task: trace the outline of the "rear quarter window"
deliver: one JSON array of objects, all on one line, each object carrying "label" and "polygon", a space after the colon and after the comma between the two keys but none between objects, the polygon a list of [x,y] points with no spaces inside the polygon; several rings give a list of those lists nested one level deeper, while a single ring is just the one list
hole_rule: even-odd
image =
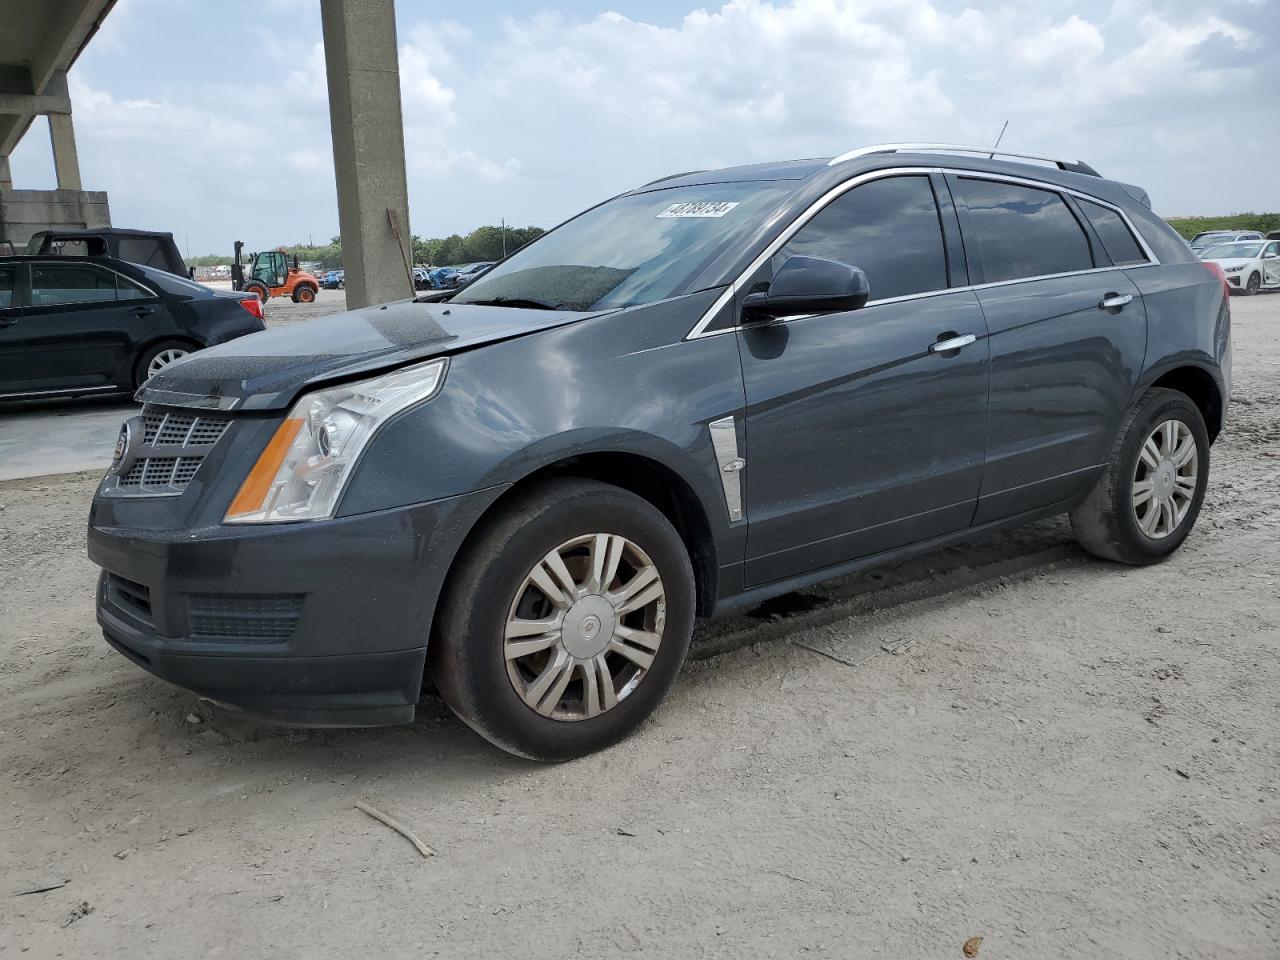
[{"label": "rear quarter window", "polygon": [[1053,191],[1004,182],[960,177],[953,182],[953,189],[965,210],[965,243],[977,247],[987,282],[999,282],[1092,269],[1094,265],[1088,240],[1083,228],[1061,196]]},{"label": "rear quarter window", "polygon": [[1145,263],[1147,259],[1138,242],[1120,215],[1112,209],[1090,201],[1078,199],[1079,206],[1097,234],[1113,263],[1117,265],[1129,265]]}]

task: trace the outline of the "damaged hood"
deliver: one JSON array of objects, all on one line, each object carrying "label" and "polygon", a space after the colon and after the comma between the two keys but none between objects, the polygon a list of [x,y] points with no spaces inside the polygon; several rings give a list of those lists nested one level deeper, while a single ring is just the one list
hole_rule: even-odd
[{"label": "damaged hood", "polygon": [[482,344],[508,339],[580,321],[607,311],[589,313],[443,303],[422,303],[406,300],[274,328],[198,352],[163,369],[145,383],[136,396],[142,402],[227,410],[270,410],[287,408],[304,389],[325,381],[358,377]]}]

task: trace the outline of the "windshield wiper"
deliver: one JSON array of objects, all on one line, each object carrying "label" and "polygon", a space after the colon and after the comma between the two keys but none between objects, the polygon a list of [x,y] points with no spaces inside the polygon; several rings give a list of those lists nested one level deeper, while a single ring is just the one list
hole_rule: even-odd
[{"label": "windshield wiper", "polygon": [[538,298],[497,296],[491,299],[486,299],[466,301],[450,301],[462,305],[476,305],[553,310],[560,310],[569,309],[566,304]]}]

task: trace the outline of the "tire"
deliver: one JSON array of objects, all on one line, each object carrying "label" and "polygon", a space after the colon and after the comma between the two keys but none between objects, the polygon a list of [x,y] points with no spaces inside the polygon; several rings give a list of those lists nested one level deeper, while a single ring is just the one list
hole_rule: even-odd
[{"label": "tire", "polygon": [[[460,557],[446,586],[429,649],[430,668],[440,694],[461,719],[492,743],[513,754],[540,761],[561,762],[609,747],[630,734],[654,711],[671,686],[687,654],[694,619],[695,589],[691,564],[683,542],[668,520],[648,502],[616,487],[573,477],[540,482],[489,519]],[[577,599],[558,610],[530,579],[536,572],[550,576],[542,560],[558,550],[563,570],[585,586]],[[562,625],[528,641],[529,631],[517,632],[516,641],[526,646],[553,643],[522,658],[507,659],[507,623],[511,619],[561,618]],[[647,570],[648,561],[659,580],[635,591],[632,602],[646,600],[642,608],[617,618],[613,610],[625,601],[603,599],[611,584],[615,598]],[[617,575],[601,591],[590,580],[593,553],[604,558],[620,547]],[[633,650],[657,649],[646,669],[614,650],[614,640]],[[642,647],[621,642],[611,626],[615,621],[621,628],[648,638]],[[545,675],[558,678],[570,673],[567,686],[550,680],[538,690]],[[617,701],[609,703],[605,682]],[[655,588],[660,598],[645,600]],[[602,642],[609,648],[595,653]]]},{"label": "tire", "polygon": [[189,342],[170,340],[154,344],[142,353],[135,364],[134,373],[134,381],[135,389],[142,386],[154,373],[171,363],[194,352],[198,349]]},{"label": "tire", "polygon": [[1244,288],[1244,293],[1249,296],[1255,295],[1259,292],[1261,285],[1261,276],[1256,272],[1249,275]]},{"label": "tire", "polygon": [[257,296],[260,301],[264,303],[270,298],[270,293],[268,288],[263,284],[259,282],[251,282],[246,284],[243,291],[247,294]]},{"label": "tire", "polygon": [[[1158,388],[1149,390],[1126,415],[1115,446],[1095,486],[1070,515],[1073,531],[1081,545],[1098,557],[1136,566],[1159,562],[1177,549],[1189,534],[1201,508],[1209,474],[1209,438],[1200,410],[1186,395],[1174,390]],[[1194,452],[1170,479],[1165,457],[1159,452],[1180,451],[1187,435],[1194,441]],[[1135,485],[1144,485],[1150,478],[1153,495],[1139,506],[1135,501]],[[1171,504],[1168,511],[1155,517],[1154,527],[1144,530],[1163,499]],[[1172,421],[1176,441],[1167,443],[1168,434],[1152,435]],[[1149,437],[1156,443],[1155,454],[1143,455]],[[1140,488],[1137,492],[1139,500],[1144,491]],[[1160,467],[1149,466],[1153,459]]]},{"label": "tire", "polygon": [[292,294],[292,300],[296,303],[311,303],[315,301],[317,292],[315,287],[309,284],[301,284],[296,286]]}]

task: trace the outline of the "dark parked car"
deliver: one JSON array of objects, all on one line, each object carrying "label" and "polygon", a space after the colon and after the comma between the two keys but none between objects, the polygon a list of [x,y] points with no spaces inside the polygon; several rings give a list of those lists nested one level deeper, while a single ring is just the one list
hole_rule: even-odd
[{"label": "dark parked car", "polygon": [[171,233],[164,232],[105,227],[79,230],[49,230],[36,233],[28,241],[25,251],[28,255],[109,257],[151,267],[182,277],[190,277],[190,271],[183,260]]},{"label": "dark parked car", "polygon": [[493,262],[481,262],[467,265],[463,268],[456,271],[445,279],[444,285],[450,287],[461,287],[471,282],[477,278],[485,271],[493,266]]},{"label": "dark parked car", "polygon": [[[679,175],[605,201],[529,244],[462,290],[354,311],[219,347],[158,375],[143,388],[144,413],[125,428],[122,456],[94,496],[88,554],[103,569],[96,608],[108,642],[141,667],[211,698],[263,716],[304,724],[378,724],[410,721],[427,671],[457,714],[496,745],[525,756],[558,761],[613,744],[643,721],[668,691],[685,657],[695,619],[989,531],[1068,511],[1079,540],[1096,555],[1134,565],[1157,562],[1179,547],[1197,518],[1230,389],[1229,306],[1220,270],[1195,258],[1137,188],[1104,179],[1082,162],[1046,166],[986,158],[989,148],[874,146],[837,157]],[[147,485],[149,464],[174,455],[166,436],[197,433],[181,483]]]},{"label": "dark parked car", "polygon": [[22,256],[0,258],[0,400],[21,400],[42,397],[133,392],[151,375],[189,353],[264,329],[260,304],[253,298],[216,291],[163,271],[107,257]]}]

